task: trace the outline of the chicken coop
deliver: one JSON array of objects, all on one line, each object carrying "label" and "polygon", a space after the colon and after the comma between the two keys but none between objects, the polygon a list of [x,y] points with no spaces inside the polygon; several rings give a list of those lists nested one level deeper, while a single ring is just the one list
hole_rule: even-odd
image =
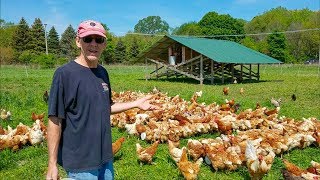
[{"label": "chicken coop", "polygon": [[202,84],[205,80],[213,84],[218,80],[221,83],[249,80],[255,79],[259,81],[260,79],[260,64],[265,64],[282,63],[280,61],[261,53],[234,42],[225,40],[219,40],[203,38],[176,36],[169,35],[164,37],[138,56],[138,58],[145,58],[146,65],[150,62],[155,63],[155,70],[146,75],[146,79],[173,78],[177,78],[181,76],[189,77],[198,81]]}]

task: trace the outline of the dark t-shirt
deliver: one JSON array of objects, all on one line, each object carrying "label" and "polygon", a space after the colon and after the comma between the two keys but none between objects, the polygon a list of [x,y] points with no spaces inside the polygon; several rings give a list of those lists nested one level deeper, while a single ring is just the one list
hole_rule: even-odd
[{"label": "dark t-shirt", "polygon": [[106,162],[112,160],[112,142],[110,122],[110,116],[112,100],[111,99],[111,91],[109,79],[106,69],[99,65],[97,68],[88,68],[72,61],[56,69],[54,76],[50,92],[48,114],[50,116],[56,116],[62,119],[62,130],[58,154],[58,163],[68,171],[73,171],[78,172],[100,168]]}]

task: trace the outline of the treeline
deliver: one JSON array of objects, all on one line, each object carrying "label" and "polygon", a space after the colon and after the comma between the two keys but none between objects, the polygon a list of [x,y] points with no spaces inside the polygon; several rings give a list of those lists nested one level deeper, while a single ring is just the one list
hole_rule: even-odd
[{"label": "treeline", "polygon": [[[101,61],[104,63],[143,63],[143,59],[137,59],[138,54],[145,50],[158,40],[165,34],[195,36],[234,41],[275,58],[286,63],[301,63],[309,59],[314,59],[318,58],[320,40],[319,29],[319,23],[320,12],[306,9],[298,10],[288,10],[282,7],[278,7],[253,18],[250,22],[244,20],[234,18],[229,15],[220,15],[215,12],[209,12],[198,22],[188,22],[176,28],[170,28],[169,24],[158,16],[149,16],[138,21],[134,28],[134,32],[128,32],[125,36],[119,37],[115,36],[109,29],[107,25],[103,24],[108,31],[107,38],[107,46],[102,54]],[[42,23],[41,19],[36,18],[30,28],[23,16],[18,24],[11,23],[4,20],[0,20],[0,53],[1,64],[35,64],[44,67],[52,67],[56,65],[60,65],[76,57],[79,53],[75,44],[76,30],[70,24],[63,33],[59,36],[54,26],[46,33],[46,25]],[[47,37],[47,50],[46,45],[45,37]],[[154,34],[152,35],[140,35],[142,34]]]}]

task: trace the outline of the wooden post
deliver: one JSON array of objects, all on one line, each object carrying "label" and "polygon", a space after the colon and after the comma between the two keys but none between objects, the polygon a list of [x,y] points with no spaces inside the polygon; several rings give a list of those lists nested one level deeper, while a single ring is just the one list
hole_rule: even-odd
[{"label": "wooden post", "polygon": [[260,79],[260,64],[258,64],[257,77],[258,82]]},{"label": "wooden post", "polygon": [[222,78],[221,76],[222,82],[223,85],[224,83],[224,64],[223,62],[221,67],[222,69],[222,76],[221,74]]},{"label": "wooden post", "polygon": [[200,83],[202,86],[203,82],[203,57],[201,54],[200,61]]},{"label": "wooden post", "polygon": [[[146,72],[145,76],[146,78],[146,82],[148,80],[148,76],[149,76],[147,72]],[[145,64],[147,70],[147,58],[145,58]]]},{"label": "wooden post", "polygon": [[232,80],[232,84],[234,81],[234,64],[232,62],[231,66]]},{"label": "wooden post", "polygon": [[251,82],[252,79],[252,64],[250,64],[249,67],[249,78]]},{"label": "wooden post", "polygon": [[211,60],[211,84],[215,83],[214,82],[214,73],[213,64],[213,60]]},{"label": "wooden post", "polygon": [[185,50],[185,46],[182,46],[182,63],[186,62],[185,61],[185,55],[186,57]]},{"label": "wooden post", "polygon": [[172,54],[172,47],[170,45],[168,48],[168,61],[169,63],[169,59]]},{"label": "wooden post", "polygon": [[156,78],[158,81],[158,64],[156,62]]},{"label": "wooden post", "polygon": [[243,64],[241,64],[241,70],[240,75],[242,81],[243,79]]}]

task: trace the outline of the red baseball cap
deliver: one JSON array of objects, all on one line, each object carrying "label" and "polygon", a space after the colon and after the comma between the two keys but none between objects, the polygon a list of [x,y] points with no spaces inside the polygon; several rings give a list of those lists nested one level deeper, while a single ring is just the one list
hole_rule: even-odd
[{"label": "red baseball cap", "polygon": [[90,35],[98,35],[104,37],[106,37],[106,31],[103,26],[99,22],[91,20],[87,20],[80,23],[77,32],[77,36],[81,38]]}]

